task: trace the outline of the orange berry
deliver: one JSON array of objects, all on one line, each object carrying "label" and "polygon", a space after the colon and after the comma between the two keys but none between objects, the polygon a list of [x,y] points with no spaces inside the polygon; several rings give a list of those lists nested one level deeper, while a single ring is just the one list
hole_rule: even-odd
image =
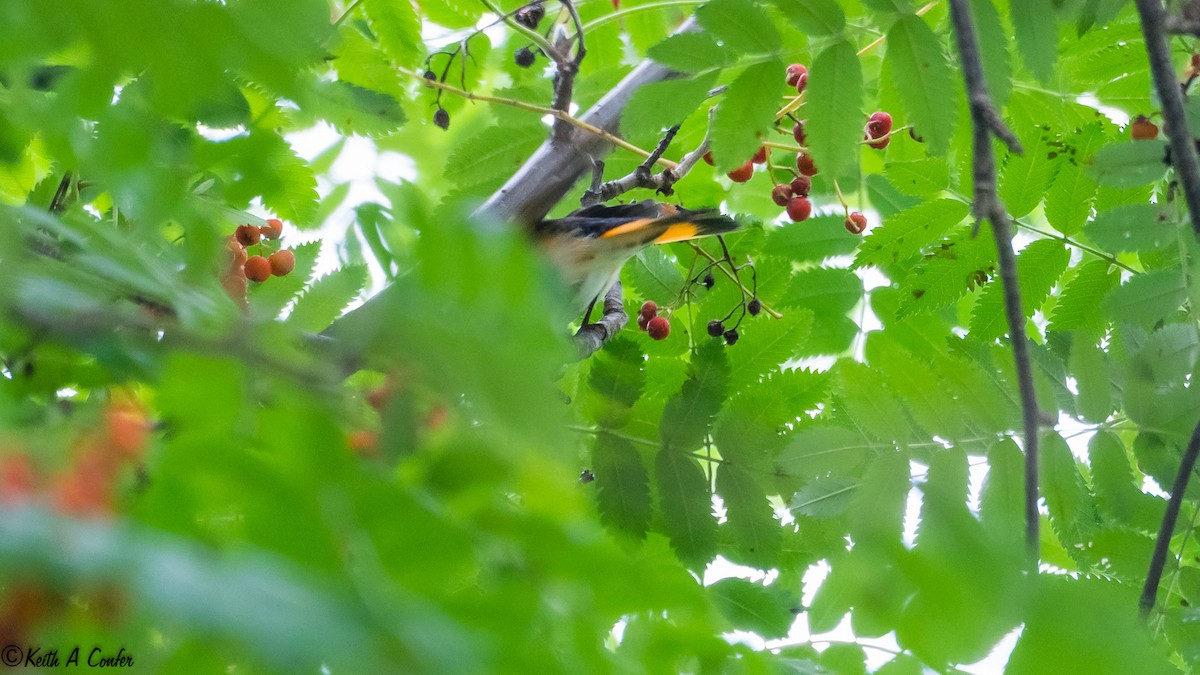
[{"label": "orange berry", "polygon": [[28,455],[24,454],[12,454],[0,458],[0,504],[14,504],[26,501],[34,494],[37,486],[36,472]]},{"label": "orange berry", "polygon": [[272,265],[265,257],[257,255],[248,259],[244,265],[245,277],[252,281],[262,282],[268,279],[272,272]]},{"label": "orange berry", "polygon": [[444,404],[438,403],[431,407],[426,416],[424,423],[425,428],[432,431],[439,429],[445,425],[449,418],[449,408]]},{"label": "orange berry", "polygon": [[272,253],[268,258],[271,270],[271,274],[275,276],[284,276],[290,273],[295,268],[295,258],[292,251],[284,249]]},{"label": "orange berry", "polygon": [[238,267],[235,272],[224,276],[220,280],[223,288],[228,296],[236,302],[245,304],[248,283],[241,267]]},{"label": "orange berry", "polygon": [[860,212],[855,211],[849,214],[845,221],[845,226],[848,231],[853,234],[860,234],[866,229],[867,223],[866,217]]},{"label": "orange berry", "polygon": [[109,447],[118,454],[130,458],[135,458],[141,454],[147,443],[151,428],[144,413],[134,404],[110,404],[105,414],[105,434]]},{"label": "orange berry", "polygon": [[811,156],[804,154],[798,154],[796,162],[797,164],[797,168],[800,174],[811,177],[819,173],[819,169],[815,165]]},{"label": "orange berry", "polygon": [[348,444],[351,450],[359,454],[369,456],[374,456],[379,454],[379,438],[376,432],[364,430],[359,430],[350,433],[348,437]]},{"label": "orange berry", "polygon": [[283,224],[281,220],[277,219],[268,219],[265,225],[258,229],[262,236],[270,240],[275,240],[282,234]]},{"label": "orange berry", "polygon": [[1158,138],[1159,128],[1143,115],[1139,115],[1133,121],[1130,126],[1131,139],[1136,140],[1152,140]]},{"label": "orange berry", "polygon": [[259,229],[250,225],[242,225],[237,227],[235,234],[237,241],[244,246],[248,246],[258,243],[262,237]]}]

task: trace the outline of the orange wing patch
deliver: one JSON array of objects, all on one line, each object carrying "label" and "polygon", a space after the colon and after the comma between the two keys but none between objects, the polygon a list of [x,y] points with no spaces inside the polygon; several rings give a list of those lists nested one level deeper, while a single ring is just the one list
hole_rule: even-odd
[{"label": "orange wing patch", "polygon": [[637,231],[649,224],[656,222],[656,219],[644,218],[627,222],[612,228],[601,235],[601,238],[609,238]]},{"label": "orange wing patch", "polygon": [[684,222],[671,224],[661,235],[653,241],[657,244],[662,244],[683,241],[695,238],[700,235],[697,227],[694,223]]}]

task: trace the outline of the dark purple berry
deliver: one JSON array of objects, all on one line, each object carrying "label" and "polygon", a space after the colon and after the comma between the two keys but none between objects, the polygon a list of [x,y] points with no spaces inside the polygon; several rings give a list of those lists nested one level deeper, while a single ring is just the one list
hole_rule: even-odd
[{"label": "dark purple berry", "polygon": [[718,320],[712,320],[707,325],[707,331],[710,336],[715,337],[721,336],[725,330],[723,323]]},{"label": "dark purple berry", "polygon": [[435,125],[445,130],[448,129],[450,122],[450,117],[448,112],[443,108],[439,107],[435,113],[433,120]]},{"label": "dark purple berry", "polygon": [[731,345],[735,344],[738,341],[739,335],[736,329],[730,329],[724,332],[724,337],[726,344]]},{"label": "dark purple berry", "polygon": [[761,302],[756,298],[752,298],[747,305],[747,312],[752,316],[756,316],[761,310]]},{"label": "dark purple berry", "polygon": [[519,67],[526,68],[530,67],[535,62],[535,53],[528,47],[523,47],[515,51],[514,58],[515,62]]},{"label": "dark purple berry", "polygon": [[703,279],[702,282],[706,289],[712,289],[715,284],[715,278],[711,273],[707,273]]}]

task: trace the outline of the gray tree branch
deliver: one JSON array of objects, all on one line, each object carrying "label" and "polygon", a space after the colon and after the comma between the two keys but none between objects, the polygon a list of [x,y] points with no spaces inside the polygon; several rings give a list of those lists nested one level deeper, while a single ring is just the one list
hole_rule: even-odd
[{"label": "gray tree branch", "polygon": [[974,180],[973,211],[978,222],[986,219],[991,223],[997,250],[1006,315],[1016,368],[1022,409],[1025,461],[1025,501],[1026,543],[1031,562],[1036,565],[1040,550],[1039,517],[1037,508],[1038,490],[1038,429],[1040,421],[1025,330],[1025,319],[1018,286],[1017,273],[1012,244],[1012,230],[1008,214],[997,194],[995,161],[991,139],[993,135],[1006,142],[1016,154],[1022,151],[1018,140],[1002,122],[991,101],[984,78],[976,35],[966,0],[949,0],[950,12],[961,62],[973,127],[973,176]]},{"label": "gray tree branch", "polygon": [[609,340],[616,336],[629,320],[624,308],[621,282],[616,282],[604,296],[603,313],[598,321],[581,326],[573,339],[578,351],[578,358],[582,360],[599,350]]}]

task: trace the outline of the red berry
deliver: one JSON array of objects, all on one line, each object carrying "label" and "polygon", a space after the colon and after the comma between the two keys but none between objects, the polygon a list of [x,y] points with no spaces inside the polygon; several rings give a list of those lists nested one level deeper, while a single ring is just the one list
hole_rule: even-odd
[{"label": "red berry", "polygon": [[798,170],[802,175],[810,177],[819,173],[819,169],[815,165],[811,157],[806,154],[799,154],[796,161]]},{"label": "red berry", "polygon": [[792,220],[797,222],[806,220],[811,214],[812,206],[808,198],[798,196],[791,199],[787,205],[786,211],[788,215]]},{"label": "red berry", "polygon": [[282,220],[276,219],[268,219],[265,225],[260,228],[261,235],[270,240],[276,239],[282,234],[283,226]]},{"label": "red berry", "polygon": [[220,278],[220,282],[227,295],[236,302],[243,305],[245,304],[247,288],[248,283],[242,267],[238,267],[236,271]]},{"label": "red berry", "polygon": [[669,321],[664,317],[656,316],[648,321],[647,326],[647,331],[652,339],[657,340],[663,340],[669,335],[670,329]]},{"label": "red berry", "polygon": [[653,301],[646,301],[641,307],[639,312],[640,316],[644,317],[647,321],[657,315],[658,309],[657,304]]},{"label": "red berry", "polygon": [[864,137],[864,140],[868,140],[868,146],[874,149],[884,149],[890,144],[891,136],[884,136],[883,138],[876,140],[870,140]]},{"label": "red berry", "polygon": [[727,174],[730,180],[739,183],[744,183],[750,180],[753,174],[753,162],[747,161],[741,166]]},{"label": "red berry", "polygon": [[1158,137],[1159,128],[1143,115],[1138,115],[1130,125],[1131,138],[1134,140],[1152,140]]},{"label": "red berry", "polygon": [[789,65],[786,69],[786,74],[785,78],[787,86],[797,86],[800,80],[801,76],[806,76],[808,72],[807,68],[803,65],[798,63]]},{"label": "red berry", "polygon": [[797,95],[803,93],[806,88],[808,76],[807,71],[800,76],[796,85]]},{"label": "red berry", "polygon": [[649,320],[645,315],[638,314],[636,318],[636,322],[639,330],[645,331]]},{"label": "red berry", "polygon": [[804,122],[800,121],[795,123],[793,130],[793,137],[798,144],[802,146],[806,145],[806,136],[804,126]]},{"label": "red berry", "polygon": [[710,165],[714,165],[713,157],[711,151],[705,153],[702,158],[706,163]]},{"label": "red berry", "polygon": [[856,211],[849,214],[845,221],[845,226],[848,231],[853,234],[860,234],[866,229],[867,223],[866,217],[861,213]]},{"label": "red berry", "polygon": [[295,258],[292,251],[284,249],[272,253],[268,258],[271,274],[275,276],[284,276],[290,273],[295,267]]},{"label": "red berry", "polygon": [[754,164],[764,164],[767,160],[767,152],[765,146],[764,147],[760,147],[753,157],[751,161]]},{"label": "red berry", "polygon": [[247,279],[257,282],[262,282],[269,278],[271,274],[271,264],[265,257],[256,255],[249,258],[245,263],[243,268]]},{"label": "red berry", "polygon": [[893,121],[890,114],[882,111],[877,111],[870,116],[865,129],[868,136],[872,139],[879,139],[891,132],[893,125]]},{"label": "red berry", "polygon": [[793,191],[790,186],[783,184],[779,184],[774,187],[772,191],[772,200],[779,206],[786,206],[793,195]]},{"label": "red berry", "polygon": [[793,179],[790,184],[790,188],[793,194],[799,196],[808,196],[811,188],[812,179],[806,175],[800,175]]},{"label": "red berry", "polygon": [[235,234],[237,241],[244,246],[248,246],[258,243],[261,238],[261,234],[259,228],[248,225],[242,225],[237,227]]}]

